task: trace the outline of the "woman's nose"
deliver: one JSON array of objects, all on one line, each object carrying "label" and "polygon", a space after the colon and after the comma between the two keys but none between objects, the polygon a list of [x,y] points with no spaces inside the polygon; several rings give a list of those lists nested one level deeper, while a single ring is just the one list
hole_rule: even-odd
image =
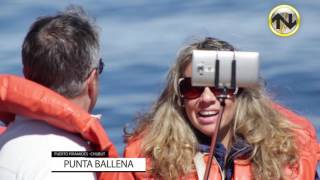
[{"label": "woman's nose", "polygon": [[205,88],[201,96],[200,97],[200,101],[203,103],[211,103],[209,104],[214,103],[218,100],[217,99],[215,95],[210,89],[209,87],[205,87]]}]

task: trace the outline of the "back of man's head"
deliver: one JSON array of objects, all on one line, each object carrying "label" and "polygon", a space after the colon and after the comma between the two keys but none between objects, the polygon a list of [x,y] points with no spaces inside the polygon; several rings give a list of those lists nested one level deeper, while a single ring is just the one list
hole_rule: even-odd
[{"label": "back of man's head", "polygon": [[99,66],[100,52],[99,36],[97,29],[92,20],[87,16],[82,8],[73,6],[70,6],[65,12],[61,12],[54,16],[48,16],[39,18],[31,27],[27,35],[24,40],[22,50],[22,58],[24,69],[24,74],[26,78],[50,88],[68,98],[74,98],[80,94],[86,80],[92,71]]}]

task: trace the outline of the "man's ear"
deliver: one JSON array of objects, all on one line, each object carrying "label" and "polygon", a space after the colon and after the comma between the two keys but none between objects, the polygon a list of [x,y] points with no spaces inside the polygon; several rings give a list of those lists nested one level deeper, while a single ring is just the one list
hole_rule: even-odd
[{"label": "man's ear", "polygon": [[98,91],[98,85],[97,87],[98,79],[98,74],[96,69],[92,71],[89,75],[87,79],[87,85],[88,95],[92,100],[92,98],[95,99],[97,95]]},{"label": "man's ear", "polygon": [[86,83],[87,83],[87,95],[90,100],[89,105],[89,112],[91,112],[95,105],[97,100],[97,97],[99,93],[98,79],[99,77],[97,70],[96,69],[92,71],[89,76]]}]

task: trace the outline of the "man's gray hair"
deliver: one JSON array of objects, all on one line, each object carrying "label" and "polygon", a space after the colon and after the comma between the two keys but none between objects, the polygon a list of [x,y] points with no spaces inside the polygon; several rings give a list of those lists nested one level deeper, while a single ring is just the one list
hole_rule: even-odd
[{"label": "man's gray hair", "polygon": [[24,69],[24,74],[26,78],[41,84],[59,93],[68,98],[72,98],[77,96],[81,93],[85,81],[94,68],[97,68],[99,64],[100,54],[100,48],[98,28],[92,19],[90,19],[82,8],[78,6],[69,6],[64,12],[60,12],[53,16],[47,16],[38,18],[32,25],[24,40],[22,48],[22,58]]}]

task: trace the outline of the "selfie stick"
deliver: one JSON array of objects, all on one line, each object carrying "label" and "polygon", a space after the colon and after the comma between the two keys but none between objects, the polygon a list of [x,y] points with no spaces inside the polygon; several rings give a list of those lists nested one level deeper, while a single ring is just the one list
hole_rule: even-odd
[{"label": "selfie stick", "polygon": [[[208,180],[209,179],[210,171],[214,154],[215,152],[216,141],[217,137],[224,111],[225,107],[225,101],[228,97],[229,98],[226,87],[223,87],[223,94],[217,97],[220,103],[221,107],[221,109],[218,116],[218,120],[215,128],[214,133],[211,139],[211,144],[209,154],[209,161],[206,167],[204,178],[204,180]],[[236,65],[235,56],[234,59],[232,61],[232,68],[231,83],[231,87],[235,89],[236,87]],[[219,73],[220,67],[219,69],[220,62],[218,58],[216,56],[215,69],[215,87],[219,87]]]},{"label": "selfie stick", "polygon": [[247,88],[255,88],[259,83],[259,52],[229,51],[199,50],[193,50],[192,61],[192,86],[202,86],[209,87],[213,86],[217,88],[222,88],[222,93],[217,98],[221,105],[221,109],[218,114],[217,123],[211,141],[211,145],[209,153],[209,160],[206,169],[205,173],[204,180],[208,180],[212,163],[214,156],[215,147],[218,133],[223,115],[225,107],[225,100],[232,97],[227,93],[228,88],[237,90],[238,87]]}]

